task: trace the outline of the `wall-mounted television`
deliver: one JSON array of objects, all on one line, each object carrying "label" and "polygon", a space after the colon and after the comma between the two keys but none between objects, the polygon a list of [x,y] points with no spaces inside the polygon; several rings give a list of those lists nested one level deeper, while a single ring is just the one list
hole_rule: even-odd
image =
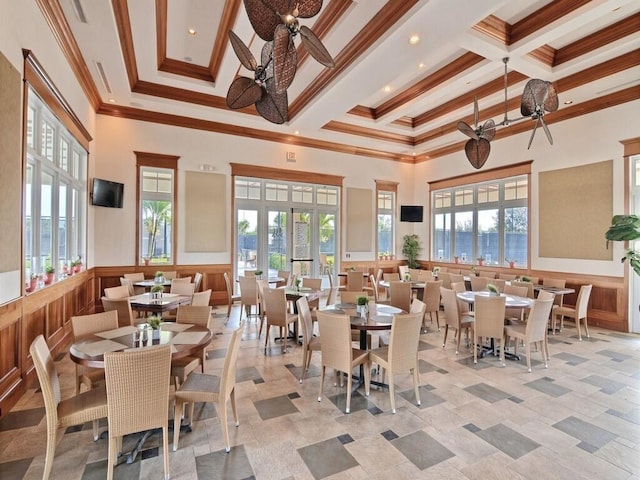
[{"label": "wall-mounted television", "polygon": [[123,208],[123,196],[124,184],[107,180],[97,178],[93,178],[93,183],[91,197],[91,201],[92,205],[114,208]]},{"label": "wall-mounted television", "polygon": [[400,218],[401,222],[423,222],[423,206],[419,205],[401,205],[400,210]]}]

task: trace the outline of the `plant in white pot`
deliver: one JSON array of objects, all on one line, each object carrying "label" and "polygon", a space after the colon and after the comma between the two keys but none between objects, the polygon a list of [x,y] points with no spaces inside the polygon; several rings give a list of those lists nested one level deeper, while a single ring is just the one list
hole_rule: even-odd
[{"label": "plant in white pot", "polygon": [[[640,238],[640,217],[633,215],[615,215],[612,219],[612,224],[605,234],[607,242],[607,249],[609,241],[632,241]],[[640,252],[633,249],[628,249],[625,255],[622,257],[621,262],[628,260],[630,265],[634,272],[640,276]]]}]

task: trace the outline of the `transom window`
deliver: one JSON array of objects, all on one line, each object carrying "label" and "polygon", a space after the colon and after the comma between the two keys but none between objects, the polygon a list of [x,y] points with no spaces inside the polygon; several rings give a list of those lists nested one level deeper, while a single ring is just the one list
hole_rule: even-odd
[{"label": "transom window", "polygon": [[443,261],[457,261],[461,263],[475,263],[481,259],[488,265],[499,266],[506,266],[512,261],[522,267],[526,266],[528,255],[528,176],[520,176],[439,190],[432,192],[432,203],[434,207],[432,211],[433,259]]}]

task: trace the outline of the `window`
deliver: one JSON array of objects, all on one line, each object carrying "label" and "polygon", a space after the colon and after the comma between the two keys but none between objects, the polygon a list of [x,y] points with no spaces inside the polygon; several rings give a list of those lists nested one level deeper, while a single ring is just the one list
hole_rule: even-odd
[{"label": "window", "polygon": [[447,261],[455,260],[464,263],[475,263],[478,258],[483,258],[487,265],[506,266],[511,260],[522,266],[526,266],[528,254],[528,179],[526,175],[432,191],[432,203],[433,247],[432,258]]},{"label": "window", "polygon": [[394,240],[395,236],[395,210],[397,183],[390,182],[386,181],[376,180],[377,200],[377,246],[378,258],[387,259],[389,255],[395,255],[395,244]]},{"label": "window", "polygon": [[174,169],[143,166],[139,170],[140,183],[139,187],[140,209],[140,257],[152,264],[174,264],[174,259],[173,249],[174,245],[173,241],[174,183],[175,178]]},{"label": "window", "polygon": [[25,254],[25,274],[26,278],[35,273],[43,273],[48,266],[60,272],[72,261],[82,257],[85,249],[86,187],[86,150],[57,118],[30,86],[28,92],[26,155],[25,216],[24,248]]}]

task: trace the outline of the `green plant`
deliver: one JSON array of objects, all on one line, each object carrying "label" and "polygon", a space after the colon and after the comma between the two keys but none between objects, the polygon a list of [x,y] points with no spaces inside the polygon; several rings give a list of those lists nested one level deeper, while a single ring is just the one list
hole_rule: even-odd
[{"label": "green plant", "polygon": [[261,270],[257,270],[254,272],[255,276],[261,276],[263,273],[263,271]]},{"label": "green plant", "polygon": [[[640,238],[640,217],[633,215],[615,215],[612,219],[612,224],[605,234],[607,249],[610,241],[632,241]],[[622,257],[621,262],[628,260],[630,265],[636,274],[640,275],[640,252],[633,249],[628,249],[625,255]]]},{"label": "green plant", "polygon": [[151,293],[156,293],[163,292],[164,290],[164,286],[160,285],[153,285],[150,290]]},{"label": "green plant", "polygon": [[154,275],[154,277],[163,277],[164,275],[163,271],[156,271]]},{"label": "green plant", "polygon": [[366,296],[360,296],[358,297],[357,298],[357,305],[360,306],[364,306],[368,304],[369,300],[370,299]]},{"label": "green plant", "polygon": [[403,237],[403,241],[402,254],[407,257],[408,263],[409,268],[418,268],[419,265],[417,261],[417,258],[421,249],[418,235],[414,234],[408,234]]},{"label": "green plant", "polygon": [[487,290],[492,293],[495,294],[499,294],[500,292],[498,288],[493,284],[487,284]]},{"label": "green plant", "polygon": [[152,315],[147,318],[147,323],[151,328],[155,330],[159,328],[161,321],[161,317],[160,317],[156,315]]},{"label": "green plant", "polygon": [[532,282],[531,278],[525,275],[523,275],[522,277],[521,275],[520,281],[525,282],[530,282],[528,283]]},{"label": "green plant", "polygon": [[478,256],[476,260],[479,262],[484,262],[485,260],[486,259],[482,256]]}]

